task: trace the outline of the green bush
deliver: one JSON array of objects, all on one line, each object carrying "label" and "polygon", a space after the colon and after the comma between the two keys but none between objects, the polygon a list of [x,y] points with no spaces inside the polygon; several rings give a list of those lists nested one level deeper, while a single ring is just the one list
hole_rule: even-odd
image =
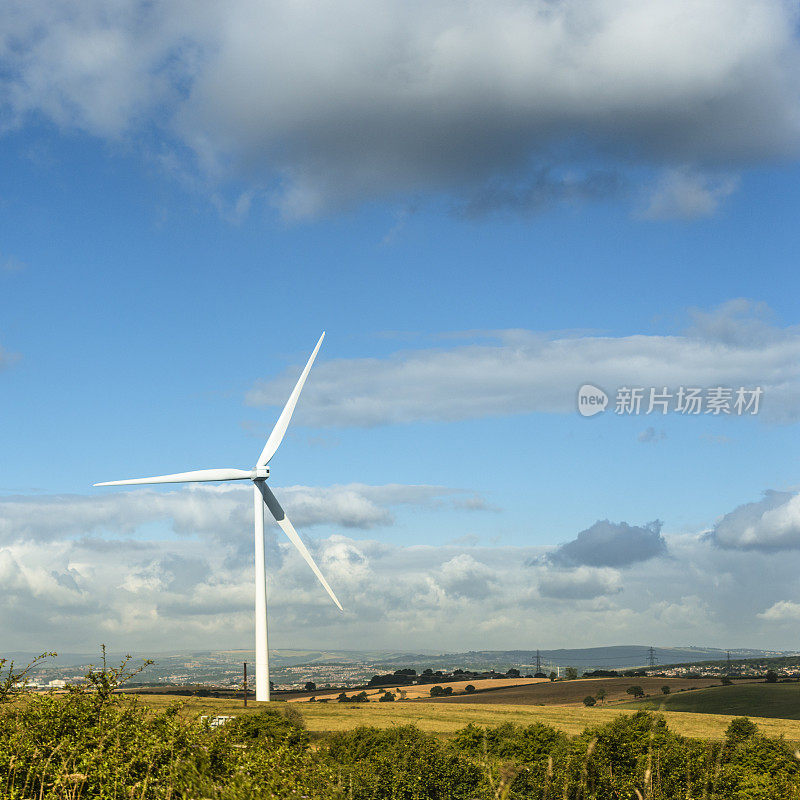
[{"label": "green bush", "polygon": [[6,688],[0,704],[0,799],[5,800],[297,800],[558,800],[687,800],[800,800],[800,759],[785,741],[764,736],[747,717],[732,720],[721,743],[680,737],[669,730],[662,716],[643,711],[619,716],[571,737],[547,725],[466,726],[449,738],[427,734],[410,725],[381,730],[367,726],[317,739],[313,748],[301,714],[294,705],[276,704],[236,717],[220,727],[181,715],[178,704],[156,713],[134,697],[115,693],[131,675],[126,661],[118,667],[103,666],[89,672],[84,685],[64,694],[19,695],[16,668],[9,664],[0,678]]}]

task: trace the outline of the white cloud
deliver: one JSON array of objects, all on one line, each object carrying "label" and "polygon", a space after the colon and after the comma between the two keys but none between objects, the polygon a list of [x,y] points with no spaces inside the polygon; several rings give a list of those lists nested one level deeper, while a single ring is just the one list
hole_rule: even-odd
[{"label": "white cloud", "polygon": [[641,213],[645,219],[694,219],[712,216],[724,200],[738,188],[738,178],[730,175],[718,176],[709,176],[685,167],[669,169],[661,176],[649,200],[647,208]]},{"label": "white cloud", "polygon": [[[797,621],[800,604],[785,599],[796,596],[800,552],[775,553],[720,549],[704,534],[665,534],[670,557],[630,563],[624,570],[594,566],[564,567],[548,558],[554,547],[476,546],[472,541],[410,546],[339,534],[308,540],[309,548],[345,607],[341,615],[292,546],[277,534],[270,537],[268,562],[272,641],[275,646],[360,648],[507,649],[512,641],[525,648],[607,644],[623,641],[669,645],[706,644],[717,646],[790,647],[791,642],[777,643],[763,622]],[[125,539],[111,526],[105,538],[39,539],[25,538],[0,546],[0,641],[13,650],[46,649],[94,650],[104,640],[112,649],[151,652],[180,649],[248,647],[252,638],[252,543],[184,537]]]},{"label": "white cloud", "polygon": [[756,615],[761,619],[771,622],[784,622],[795,623],[800,621],[800,603],[789,601],[778,601],[763,612]]},{"label": "white cloud", "polygon": [[539,578],[539,590],[543,597],[567,600],[581,600],[616,594],[622,590],[621,577],[619,572],[613,569],[582,566],[574,569],[564,570],[554,569],[546,572]]},{"label": "white cloud", "polygon": [[[8,496],[0,498],[0,543],[27,540],[47,541],[112,532],[116,535],[129,536],[148,523],[163,522],[178,534],[208,537],[231,541],[247,541],[251,524],[251,494],[249,489],[229,486],[192,486],[170,491],[140,490],[91,495]],[[299,528],[325,524],[347,528],[366,529],[393,524],[392,508],[405,505],[430,508],[452,505],[463,507],[465,496],[474,510],[482,509],[474,493],[434,486],[389,484],[381,486],[352,484],[326,487],[294,486],[274,489],[293,524]],[[88,541],[102,550],[102,539]]]},{"label": "white cloud", "polygon": [[[584,0],[477,0],[467,3],[390,0],[325,0],[312,6],[278,0],[235,0],[221,5],[203,0],[148,3],[138,0],[66,4],[53,0],[6,0],[0,44],[6,116],[18,124],[38,115],[103,136],[150,138],[155,126],[173,140],[173,155],[189,147],[205,175],[222,181],[238,177],[249,189],[235,191],[267,191],[285,217],[303,217],[368,199],[429,191],[460,196],[469,211],[516,207],[528,210],[542,204],[603,195],[618,188],[615,171],[629,171],[629,165],[736,164],[796,154],[798,143],[798,51],[795,7],[783,0]],[[726,190],[722,185],[681,177],[655,207],[706,214]],[[610,170],[596,174],[597,159],[610,163]]]},{"label": "white cloud", "polygon": [[[297,415],[299,422],[314,426],[370,426],[418,421],[447,421],[535,412],[575,413],[577,388],[588,382],[612,392],[622,386],[659,387],[697,386],[763,387],[760,414],[772,420],[795,421],[800,407],[800,329],[770,326],[762,305],[745,300],[733,300],[709,312],[692,311],[692,328],[682,335],[639,335],[618,337],[549,335],[517,330],[470,336],[483,341],[451,347],[402,351],[388,358],[341,359],[319,363],[307,385]],[[293,366],[281,378],[256,384],[246,396],[251,405],[282,405],[297,376]]]},{"label": "white cloud", "polygon": [[731,548],[768,551],[777,550],[800,549],[800,495],[790,492],[766,491],[762,500],[741,505],[724,516],[715,526],[711,536],[715,544],[723,548]]}]

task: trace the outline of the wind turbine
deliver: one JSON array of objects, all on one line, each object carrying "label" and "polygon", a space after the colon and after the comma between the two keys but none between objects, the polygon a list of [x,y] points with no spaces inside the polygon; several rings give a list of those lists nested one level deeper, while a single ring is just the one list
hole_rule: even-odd
[{"label": "wind turbine", "polygon": [[268,464],[283,440],[302,389],[325,336],[323,332],[275,425],[253,469],[248,471],[237,469],[208,469],[151,477],[112,481],[94,484],[94,486],[107,486],[247,480],[253,481],[255,556],[255,611],[256,701],[269,701],[270,696],[268,658],[267,603],[264,540],[264,504],[268,508],[275,520],[306,561],[338,608],[343,610],[336,596],[294,528],[266,481],[270,474]]}]

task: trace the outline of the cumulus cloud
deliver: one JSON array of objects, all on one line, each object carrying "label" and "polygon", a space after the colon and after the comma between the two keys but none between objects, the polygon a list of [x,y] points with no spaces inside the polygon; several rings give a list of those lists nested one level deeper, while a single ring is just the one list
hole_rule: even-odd
[{"label": "cumulus cloud", "polygon": [[647,207],[641,215],[645,218],[654,220],[665,219],[693,219],[711,216],[716,212],[722,201],[735,191],[738,185],[738,178],[731,176],[709,176],[683,167],[668,170],[659,180],[651,196]]},{"label": "cumulus cloud", "polygon": [[539,581],[539,590],[543,597],[570,600],[579,600],[590,599],[602,596],[615,594],[622,591],[620,572],[612,569],[587,567],[583,566],[569,570],[555,570],[544,574]]},{"label": "cumulus cloud", "polygon": [[[355,538],[340,532],[308,541],[310,550],[345,607],[344,615],[335,608],[302,559],[282,537],[271,540],[268,561],[272,644],[277,647],[393,648],[450,650],[507,649],[511,641],[530,648],[565,646],[578,641],[591,645],[655,640],[666,645],[705,644],[728,648],[733,642],[754,647],[775,647],[773,628],[764,622],[795,623],[800,605],[795,602],[800,553],[718,548],[704,533],[661,534],[668,545],[670,558],[639,560],[619,568],[589,564],[569,565],[547,557],[558,550],[550,546],[483,546],[469,538],[441,544],[412,545],[383,541],[364,533]],[[152,526],[147,539],[127,539],[112,527],[104,534],[47,540],[24,538],[0,545],[0,640],[13,650],[60,648],[92,650],[103,640],[113,649],[150,652],[180,649],[250,647],[252,640],[253,565],[251,540],[242,558],[236,541],[155,535]]]},{"label": "cumulus cloud", "polygon": [[598,567],[621,567],[663,555],[667,552],[666,542],[661,534],[662,523],[655,521],[643,526],[631,526],[624,522],[616,523],[606,520],[597,522],[589,528],[579,533],[575,539],[559,547],[551,556],[554,563],[588,565]]},{"label": "cumulus cloud", "polygon": [[[511,207],[530,210],[548,203],[596,197],[618,189],[617,172],[637,163],[652,166],[742,164],[796,153],[799,141],[797,10],[784,0],[653,0],[644,5],[630,0],[529,0],[411,3],[400,0],[327,0],[313,5],[255,0],[148,3],[138,0],[66,4],[52,0],[8,0],[0,47],[5,117],[15,125],[37,115],[102,136],[151,135],[155,127],[172,145],[172,156],[189,149],[205,174],[219,181],[238,179],[249,187],[240,197],[264,192],[286,217],[303,217],[368,199],[429,191],[457,195],[469,213]],[[683,177],[654,204],[654,212],[706,213],[726,190],[719,182]],[[611,163],[614,169],[597,172],[598,159]]]},{"label": "cumulus cloud", "polygon": [[800,549],[800,495],[790,492],[770,491],[764,492],[764,497],[759,501],[741,505],[721,518],[710,534],[715,544],[720,547],[730,549],[758,550],[771,551],[793,549]]},{"label": "cumulus cloud", "polygon": [[[387,358],[337,359],[319,364],[306,387],[297,420],[312,426],[364,427],[418,421],[449,421],[535,412],[575,413],[575,391],[587,381],[613,393],[618,387],[679,387],[762,387],[760,414],[774,421],[795,421],[800,407],[800,329],[770,325],[762,304],[736,299],[710,311],[692,311],[692,326],[682,335],[640,335],[616,337],[589,335],[563,336],[516,330],[464,335],[477,341],[454,346],[402,351]],[[282,405],[296,379],[297,368],[292,366],[282,377],[257,383],[245,397],[250,405]]]},{"label": "cumulus cloud", "polygon": [[800,603],[789,601],[778,601],[763,612],[756,615],[761,619],[771,622],[786,622],[795,623],[800,620]]}]

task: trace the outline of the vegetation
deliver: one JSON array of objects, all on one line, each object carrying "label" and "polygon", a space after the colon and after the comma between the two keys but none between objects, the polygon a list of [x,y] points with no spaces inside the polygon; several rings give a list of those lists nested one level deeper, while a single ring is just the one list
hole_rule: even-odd
[{"label": "vegetation", "polygon": [[583,702],[584,706],[588,707],[592,707],[596,705],[596,700],[594,696],[589,695],[583,698]]},{"label": "vegetation", "polygon": [[654,700],[625,704],[632,707],[659,710],[716,714],[741,715],[800,720],[800,687],[793,683],[735,683],[729,686],[720,686],[686,692],[675,693]]},{"label": "vegetation", "polygon": [[[64,693],[20,694],[23,675],[8,666],[0,708],[0,796],[5,800],[124,800],[267,800],[429,800],[599,800],[603,798],[647,798],[651,800],[800,800],[800,757],[784,739],[765,736],[761,726],[745,718],[731,719],[720,741],[684,737],[669,728],[664,716],[643,711],[617,714],[599,709],[573,709],[595,722],[574,736],[528,716],[526,724],[464,724],[449,738],[426,732],[415,725],[395,724],[383,729],[362,725],[320,737],[314,743],[298,704],[276,703],[249,709],[219,725],[219,717],[194,713],[186,706],[169,702],[152,709],[135,696],[116,692],[134,673],[127,659],[118,667],[103,666],[90,670],[83,685]],[[378,704],[341,707],[304,704],[307,713],[375,713]],[[420,718],[439,709],[452,714],[462,710],[444,704],[402,704]],[[225,701],[195,699],[222,710]],[[758,685],[765,689],[797,687]]]},{"label": "vegetation", "polygon": [[604,703],[607,696],[607,692],[605,688],[601,687],[595,691],[595,696],[596,700],[601,703]]}]

